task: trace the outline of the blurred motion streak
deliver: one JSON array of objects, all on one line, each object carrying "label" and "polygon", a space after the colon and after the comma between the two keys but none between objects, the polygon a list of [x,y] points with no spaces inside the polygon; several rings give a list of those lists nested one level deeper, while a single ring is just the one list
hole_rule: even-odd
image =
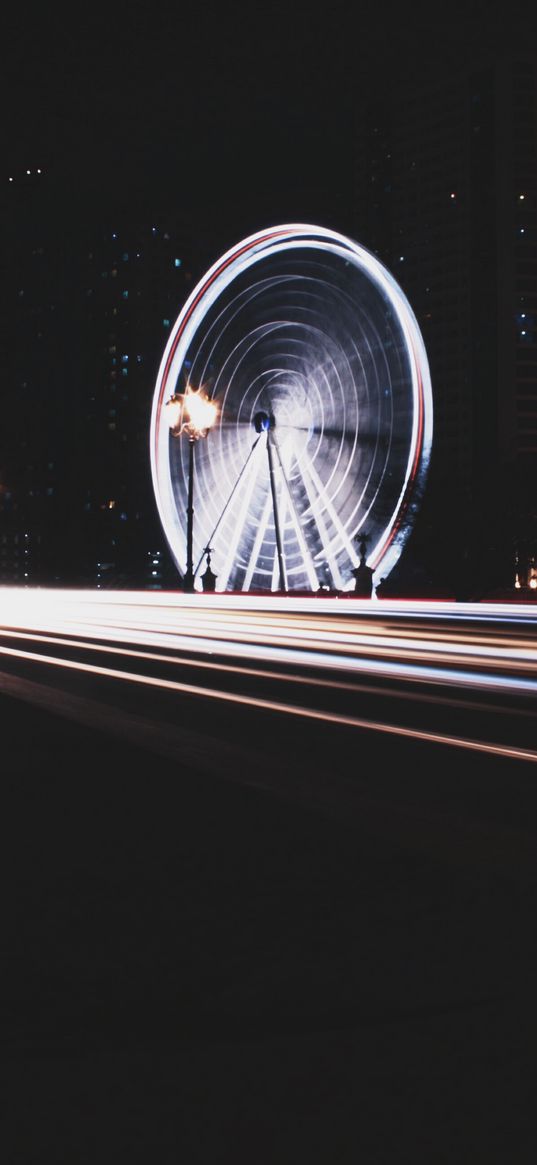
[{"label": "blurred motion streak", "polygon": [[[510,717],[532,719],[537,688],[536,617],[524,604],[464,604],[408,601],[380,602],[342,598],[236,595],[188,595],[174,593],[66,591],[3,588],[0,654],[6,659],[51,666],[259,709],[515,758],[537,761],[537,750],[508,741],[484,740],[407,724],[365,716],[328,706],[330,696],[369,695],[397,702],[398,716],[405,701],[416,709],[424,704],[491,713],[508,712]],[[209,678],[212,686],[169,677],[170,667],[177,672],[190,668]],[[292,697],[297,684],[312,694],[311,705]],[[113,668],[107,658],[120,656],[126,670]],[[476,700],[474,693],[501,701],[494,706]],[[264,686],[258,695],[251,691],[254,681]],[[247,690],[232,690],[243,677]],[[266,692],[269,684],[276,684],[277,692]],[[99,664],[90,658],[101,655]]]}]

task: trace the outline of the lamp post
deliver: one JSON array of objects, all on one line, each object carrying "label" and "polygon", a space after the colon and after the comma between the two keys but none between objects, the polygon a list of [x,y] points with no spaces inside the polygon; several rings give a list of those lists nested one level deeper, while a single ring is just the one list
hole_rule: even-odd
[{"label": "lamp post", "polygon": [[193,522],[194,458],[194,449],[198,440],[206,437],[216,421],[218,413],[218,405],[209,399],[200,389],[194,391],[188,384],[184,393],[173,395],[166,403],[170,411],[169,417],[171,434],[176,438],[186,434],[189,444],[188,471],[187,530],[187,557],[186,570],[183,580],[183,590],[191,594],[194,590],[193,545]]}]

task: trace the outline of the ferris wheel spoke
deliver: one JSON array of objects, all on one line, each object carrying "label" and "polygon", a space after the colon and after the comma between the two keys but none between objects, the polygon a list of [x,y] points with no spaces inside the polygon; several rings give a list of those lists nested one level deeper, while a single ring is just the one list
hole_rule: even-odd
[{"label": "ferris wheel spoke", "polygon": [[[359,559],[352,541],[340,519],[334,506],[312,462],[305,452],[300,462],[303,479],[310,501],[315,522],[319,527],[319,520],[324,525],[321,506],[325,508],[334,526],[342,546],[347,552],[354,566],[358,565]],[[326,530],[326,541],[324,541],[324,550],[328,559],[333,541]],[[311,495],[307,483],[308,477],[313,488]]]},{"label": "ferris wheel spoke", "polygon": [[258,463],[260,459],[259,450],[264,446],[257,441],[253,449],[254,455],[250,462],[250,470],[246,478],[245,486],[241,500],[239,510],[234,523],[233,534],[228,544],[225,560],[219,576],[221,589],[225,589],[229,581],[231,572],[233,568],[235,556],[240,539],[247,522],[250,504],[259,469]]},{"label": "ferris wheel spoke", "polygon": [[258,561],[261,548],[268,526],[272,502],[270,490],[267,490],[267,494],[261,518],[259,522],[249,559],[242,587],[242,591],[248,591],[251,585],[256,565]]},{"label": "ferris wheel spoke", "polygon": [[311,509],[312,515],[322,548],[322,555],[328,565],[334,583],[338,589],[343,589],[344,583],[336,558],[332,553],[330,536],[321,511],[318,505],[318,495],[308,474],[303,474],[302,479]]},{"label": "ferris wheel spoke", "polygon": [[[261,437],[258,437],[253,444],[249,452],[245,462],[238,476],[215,526],[210,536],[207,541],[207,546],[210,546],[219,528],[240,483],[246,472],[259,442]],[[206,552],[204,549],[195,569],[194,576],[196,576],[198,572]]]},{"label": "ferris wheel spoke", "polygon": [[278,543],[276,546],[273,568],[272,583],[271,587],[272,591],[281,590],[287,593],[288,585],[285,557],[285,526],[287,515],[287,495],[284,486],[283,478],[280,475],[280,480],[276,487],[277,499],[276,506],[280,531],[283,541],[282,551],[280,556],[278,550]]},{"label": "ferris wheel spoke", "polygon": [[317,590],[320,585],[312,557],[303,532],[300,516],[297,510],[288,478],[284,466],[284,457],[289,441],[285,442],[280,450],[279,442],[273,440],[276,451],[283,480],[285,484],[289,506],[289,511],[302,557],[305,570],[313,590]]}]

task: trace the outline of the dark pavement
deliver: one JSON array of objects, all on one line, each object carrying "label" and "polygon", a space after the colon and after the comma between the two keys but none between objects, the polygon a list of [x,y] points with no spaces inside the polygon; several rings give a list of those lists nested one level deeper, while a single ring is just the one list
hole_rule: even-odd
[{"label": "dark pavement", "polygon": [[537,1010],[536,1004],[537,796],[534,765],[473,757],[442,749],[260,718],[226,723],[227,710],[204,728],[189,713],[177,736],[133,732],[142,707],[116,713],[111,683],[105,687],[110,729],[76,721],[76,704],[56,717],[31,701],[2,696],[2,954],[0,1159],[8,1163],[197,1163],[378,1162],[528,1163],[536,1160]]}]

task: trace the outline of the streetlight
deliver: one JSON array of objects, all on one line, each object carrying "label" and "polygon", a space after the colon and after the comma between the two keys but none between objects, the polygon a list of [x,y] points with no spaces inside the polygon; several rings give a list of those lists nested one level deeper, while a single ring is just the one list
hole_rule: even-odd
[{"label": "streetlight", "polygon": [[190,593],[194,591],[193,546],[193,492],[194,470],[194,448],[199,438],[205,438],[216,421],[219,407],[199,389],[195,391],[188,384],[184,393],[173,395],[166,403],[169,411],[171,435],[178,437],[187,434],[189,444],[187,523],[187,559],[186,572],[183,579],[183,590]]}]

